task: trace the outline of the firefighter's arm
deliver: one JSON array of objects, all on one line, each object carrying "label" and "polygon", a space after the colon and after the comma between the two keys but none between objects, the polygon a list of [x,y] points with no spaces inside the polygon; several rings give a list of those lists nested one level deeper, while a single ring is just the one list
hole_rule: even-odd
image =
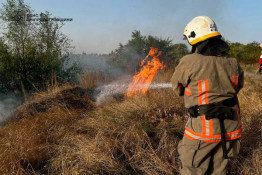
[{"label": "firefighter's arm", "polygon": [[183,97],[185,88],[186,87],[189,79],[188,72],[188,67],[183,59],[184,58],[182,58],[179,63],[177,67],[176,66],[175,71],[171,79],[172,87],[176,94]]},{"label": "firefighter's arm", "polygon": [[238,65],[239,75],[238,82],[237,91],[236,89],[237,93],[240,91],[241,88],[242,90],[244,83],[244,72],[239,64]]}]

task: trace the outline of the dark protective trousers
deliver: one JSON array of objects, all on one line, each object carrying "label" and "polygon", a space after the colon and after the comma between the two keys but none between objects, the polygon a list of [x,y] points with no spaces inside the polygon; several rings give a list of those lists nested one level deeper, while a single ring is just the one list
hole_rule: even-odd
[{"label": "dark protective trousers", "polygon": [[[223,152],[221,142],[210,143],[197,140],[191,140],[186,137],[183,137],[178,146],[179,157],[181,161],[182,165],[180,171],[181,175],[226,175],[226,169],[229,159],[223,159]],[[237,138],[237,140],[226,141],[228,155],[230,158],[234,158],[238,155],[240,147],[240,142]]]},{"label": "dark protective trousers", "polygon": [[262,64],[260,64],[259,67],[258,72],[261,73],[262,71]]}]

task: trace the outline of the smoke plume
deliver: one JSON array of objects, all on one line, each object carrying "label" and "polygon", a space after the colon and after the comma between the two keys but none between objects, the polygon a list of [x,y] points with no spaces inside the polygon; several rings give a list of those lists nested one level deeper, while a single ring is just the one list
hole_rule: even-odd
[{"label": "smoke plume", "polygon": [[11,93],[0,94],[0,125],[4,123],[17,107],[22,104],[22,99],[17,98],[14,94],[14,93],[9,92]]}]

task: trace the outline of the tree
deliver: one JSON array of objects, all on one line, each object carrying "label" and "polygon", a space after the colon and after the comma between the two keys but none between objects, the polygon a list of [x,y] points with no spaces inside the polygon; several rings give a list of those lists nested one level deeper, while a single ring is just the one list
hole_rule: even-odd
[{"label": "tree", "polygon": [[243,62],[248,63],[254,63],[258,62],[258,59],[260,55],[261,51],[261,49],[259,45],[260,45],[259,43],[254,41],[255,42],[249,43],[246,45],[245,46],[241,56]]},{"label": "tree", "polygon": [[70,78],[75,79],[78,71],[79,71],[75,65],[65,68],[68,61],[67,52],[68,48],[70,45],[69,39],[61,32],[61,28],[63,25],[56,21],[49,20],[51,16],[50,12],[41,13],[39,16],[39,21],[37,22],[30,20],[30,15],[33,11],[30,6],[25,4],[23,0],[7,0],[6,4],[3,4],[0,14],[5,26],[3,30],[3,36],[0,44],[1,48],[0,49],[4,54],[0,56],[0,75],[1,77],[0,82],[2,89],[17,91],[23,91],[24,88],[28,91],[40,90],[44,90],[53,77],[58,77],[59,82],[69,81]]},{"label": "tree", "polygon": [[161,57],[161,61],[163,61],[167,66],[171,66],[175,59],[177,59],[183,56],[187,53],[188,53],[188,50],[186,45],[182,44],[173,45],[171,40],[169,38],[165,39],[153,36],[150,35],[146,36],[141,35],[140,31],[134,31],[133,33],[132,31],[131,39],[125,45],[121,44],[119,44],[119,48],[109,54],[109,60],[110,64],[116,66],[125,70],[129,72],[129,73],[133,73],[137,71],[139,71],[140,65],[141,60],[145,58],[145,57],[148,53],[150,49],[150,47],[154,47],[157,48],[163,52],[163,54]]},{"label": "tree", "polygon": [[230,46],[230,52],[229,50],[228,54],[236,58],[241,62],[249,64],[250,63],[256,63],[260,54],[261,50],[259,43],[254,41],[254,42],[246,44],[246,45],[236,42],[232,43],[228,42]]},{"label": "tree", "polygon": [[171,65],[167,63],[170,63],[173,59],[173,54],[172,56],[171,51],[173,47],[172,42],[169,38],[165,39],[160,38],[158,37],[154,37],[150,35],[148,35],[145,42],[146,52],[147,54],[149,51],[150,47],[154,47],[157,48],[163,52],[161,59],[166,65]]},{"label": "tree", "polygon": [[174,44],[172,47],[172,49],[170,53],[173,57],[172,58],[174,59],[172,59],[175,64],[177,64],[179,62],[180,58],[181,58],[186,55],[190,53],[189,52],[188,48],[185,44],[179,43],[178,44]]},{"label": "tree", "polygon": [[131,37],[132,39],[128,41],[127,46],[128,47],[129,47],[133,48],[135,52],[139,55],[144,56],[146,51],[146,42],[145,44],[146,37],[141,35],[140,31],[134,30],[136,31],[132,32],[132,36]]}]

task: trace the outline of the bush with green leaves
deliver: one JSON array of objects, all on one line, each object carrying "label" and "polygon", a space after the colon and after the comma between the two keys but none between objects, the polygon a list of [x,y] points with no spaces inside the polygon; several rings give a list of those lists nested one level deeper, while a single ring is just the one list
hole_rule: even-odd
[{"label": "bush with green leaves", "polygon": [[259,43],[254,41],[254,42],[246,44],[242,44],[238,42],[228,42],[230,46],[230,52],[229,50],[228,54],[234,57],[240,61],[241,62],[248,64],[254,63],[258,63],[258,62],[260,55],[261,51],[262,51],[259,45]]}]

